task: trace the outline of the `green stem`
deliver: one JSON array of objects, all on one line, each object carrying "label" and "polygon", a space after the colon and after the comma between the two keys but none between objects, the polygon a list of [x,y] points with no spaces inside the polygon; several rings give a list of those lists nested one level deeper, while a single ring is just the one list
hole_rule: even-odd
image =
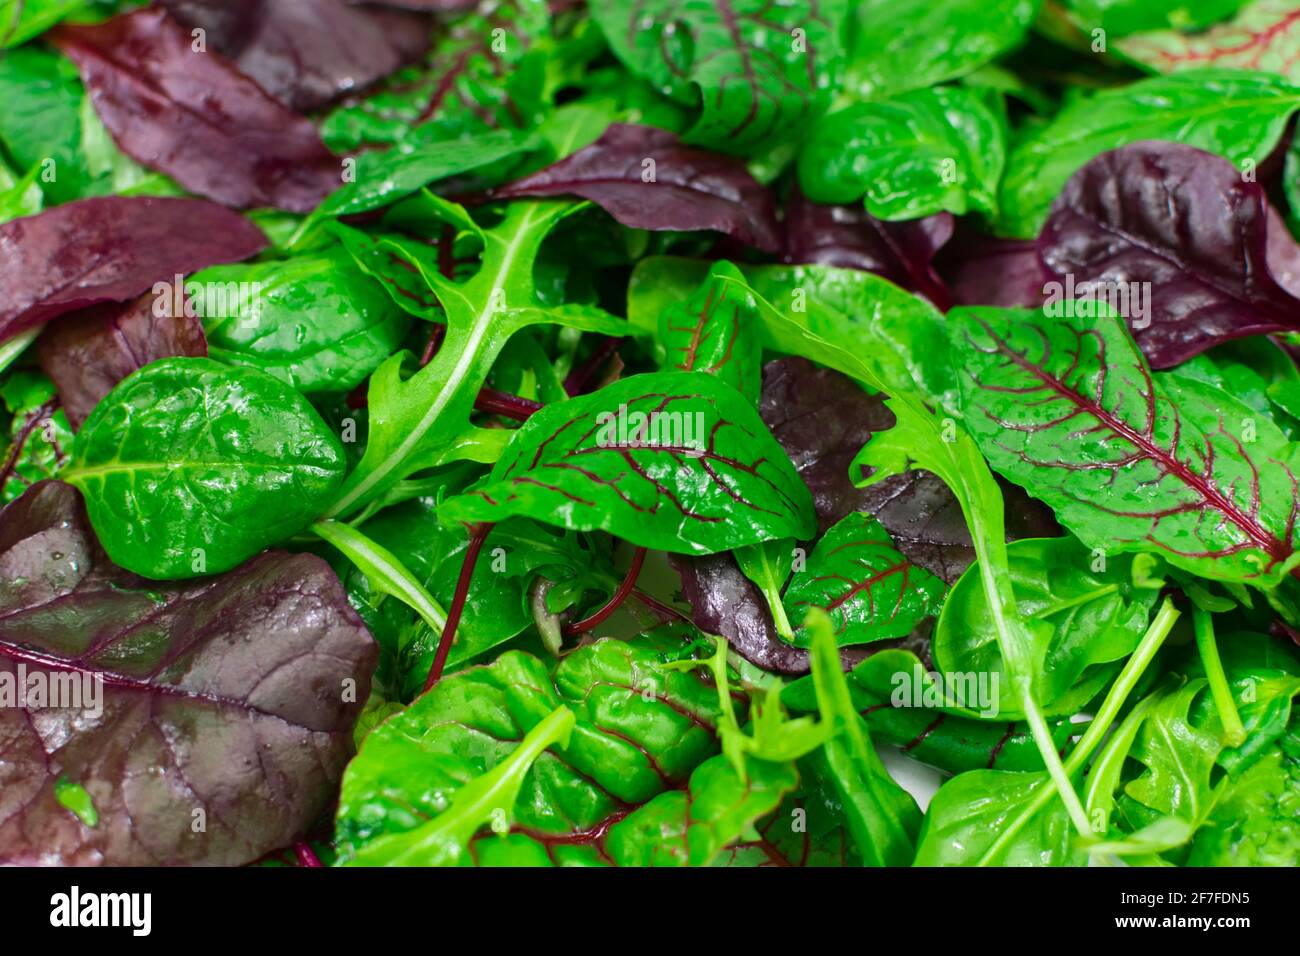
[{"label": "green stem", "polygon": [[1226,742],[1231,746],[1239,746],[1245,741],[1246,733],[1225,674],[1217,646],[1211,613],[1198,607],[1194,607],[1192,613],[1193,626],[1197,647],[1208,679],[1211,692],[1225,735]]},{"label": "green stem", "polygon": [[317,535],[334,546],[354,563],[367,577],[373,587],[400,600],[416,611],[435,634],[442,634],[448,616],[435,599],[397,557],[350,525],[336,521],[320,521],[311,526]]},{"label": "green stem", "polygon": [[39,335],[40,328],[35,328],[20,333],[0,344],[0,373],[8,368]]}]

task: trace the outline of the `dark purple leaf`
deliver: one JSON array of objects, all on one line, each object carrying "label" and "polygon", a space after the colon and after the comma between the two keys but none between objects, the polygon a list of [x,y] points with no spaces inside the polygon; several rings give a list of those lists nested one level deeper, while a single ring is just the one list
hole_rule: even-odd
[{"label": "dark purple leaf", "polygon": [[654,127],[615,123],[594,143],[548,167],[492,192],[498,197],[577,195],[596,203],[619,222],[632,228],[681,231],[714,230],[768,252],[777,252],[780,242],[772,195],[749,174],[742,161],[683,145],[675,134]]},{"label": "dark purple leaf", "polygon": [[[1156,368],[1172,367],[1223,341],[1253,334],[1300,328],[1300,303],[1273,276],[1269,269],[1270,212],[1264,189],[1259,183],[1243,181],[1241,173],[1228,160],[1185,145],[1147,141],[1102,154],[1085,165],[1067,183],[1039,237],[1038,248],[1045,268],[1062,284],[1102,283],[1104,288],[1142,293],[1145,309],[1119,298],[1119,305],[1148,361]],[[1280,236],[1272,236],[1276,261],[1288,258]]]},{"label": "dark purple leaf", "polygon": [[886,222],[873,217],[860,205],[825,205],[811,202],[796,187],[786,207],[783,260],[792,264],[819,263],[875,273],[910,291],[919,292],[944,311],[952,305],[951,295],[932,265],[935,254],[953,236],[954,218],[950,213],[940,213],[914,221]]},{"label": "dark purple leaf", "polygon": [[351,4],[359,6],[383,6],[407,10],[449,12],[456,12],[474,9],[479,5],[479,0],[347,0]]},{"label": "dark purple leaf", "polygon": [[[316,556],[266,552],[226,574],[178,587],[143,581],[110,564],[98,547],[76,490],[49,480],[39,483],[0,513],[0,680],[12,682],[20,671],[44,684],[50,674],[103,677],[99,717],[93,707],[39,707],[0,706],[0,863],[141,865],[246,863],[297,838],[328,808],[352,748],[352,728],[366,699],[377,650],[331,569]],[[92,800],[97,820],[92,827],[60,803],[60,789],[80,786]]]},{"label": "dark purple leaf", "polygon": [[1031,240],[1008,240],[985,235],[966,227],[959,227],[953,240],[938,254],[936,267],[946,282],[957,305],[991,305],[1009,307],[1033,307],[1041,304],[1044,296],[1043,287],[1048,278],[1039,259],[1036,243]]},{"label": "dark purple leaf", "polygon": [[305,112],[322,107],[341,96],[360,91],[403,66],[420,58],[428,49],[432,25],[426,17],[390,10],[356,8],[338,0],[237,0],[164,0],[163,4],[185,27],[205,29],[209,45],[227,58],[277,100],[294,111]]},{"label": "dark purple leaf", "polygon": [[[820,533],[853,511],[870,512],[886,528],[900,553],[952,584],[976,557],[961,509],[945,484],[929,472],[915,471],[892,477],[866,488],[854,487],[848,466],[873,433],[893,427],[894,418],[881,397],[868,394],[848,377],[797,356],[770,361],[764,368],[760,414],[813,495]],[[809,669],[806,655],[778,639],[763,594],[740,571],[729,553],[700,558],[674,560],[696,626],[727,638],[746,659],[768,670],[801,674]],[[1000,482],[1006,501],[1007,540],[1060,534],[1050,510],[1015,486]]]},{"label": "dark purple leaf", "polygon": [[131,302],[103,304],[66,317],[53,324],[39,340],[38,351],[41,366],[56,386],[65,412],[74,429],[78,428],[98,402],[123,378],[150,363],[167,357],[208,355],[203,325],[196,317],[186,315],[183,309],[178,316],[154,314],[158,296],[148,293]]},{"label": "dark purple leaf", "polygon": [[76,62],[96,110],[119,148],[143,165],[167,174],[189,191],[237,208],[272,207],[307,213],[340,184],[340,162],[325,148],[313,123],[285,108],[216,51],[194,52],[190,34],[162,9],[145,8],[92,26],[61,26],[51,36],[60,49]]},{"label": "dark purple leaf", "polygon": [[118,302],[135,298],[157,283],[210,265],[237,262],[257,254],[267,243],[260,230],[240,215],[209,202],[191,199],[111,196],[76,201],[0,225],[0,341],[63,314],[103,302]]}]

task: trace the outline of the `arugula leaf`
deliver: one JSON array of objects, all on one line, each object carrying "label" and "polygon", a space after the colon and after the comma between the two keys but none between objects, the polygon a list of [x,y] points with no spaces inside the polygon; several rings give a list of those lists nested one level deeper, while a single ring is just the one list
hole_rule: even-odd
[{"label": "arugula leaf", "polygon": [[712,553],[772,538],[809,538],[814,528],[811,498],[755,411],[734,389],[703,372],[670,372],[632,376],[594,393],[544,407],[518,430],[485,485],[440,506],[443,521],[492,522],[517,514],[579,530],[606,530],[639,546],[681,553]]},{"label": "arugula leaf", "polygon": [[1177,567],[1214,579],[1273,586],[1295,565],[1295,449],[1275,425],[1214,388],[1181,377],[1154,377],[1121,320],[1113,316],[1048,318],[1038,311],[960,308],[950,314],[954,350],[958,353],[965,419],[992,465],[1053,507],[1059,519],[1089,547],[1110,551],[1157,551]]},{"label": "arugula leaf", "polygon": [[901,94],[886,100],[857,104],[825,116],[815,124],[801,153],[798,169],[800,189],[815,202],[842,203],[863,199],[868,214],[887,221],[916,219],[943,211],[959,214],[978,212],[991,215],[996,211],[997,187],[1005,156],[1005,121],[978,92],[959,87],[940,87]]},{"label": "arugula leaf", "polygon": [[343,481],[343,446],[302,396],[271,376],[257,370],[231,368],[205,358],[167,358],[127,377],[95,408],[76,437],[72,466],[63,477],[83,491],[92,522],[107,552],[116,563],[148,578],[174,579],[227,570],[267,546],[281,541],[309,525]]},{"label": "arugula leaf", "polygon": [[[458,454],[452,445],[473,434],[467,420],[477,394],[502,348],[514,332],[534,323],[557,323],[587,331],[620,334],[627,324],[599,310],[580,307],[546,307],[538,300],[531,267],[544,238],[559,220],[578,207],[551,199],[509,204],[497,226],[486,229],[472,228],[483,245],[481,268],[464,282],[449,278],[420,261],[409,262],[434,292],[446,313],[447,335],[433,360],[409,379],[401,380],[402,354],[391,357],[372,375],[368,395],[370,434],[365,454],[324,516],[347,516],[409,474],[443,462]],[[447,204],[461,228],[471,228],[471,220],[461,207]],[[378,245],[401,258],[403,249],[383,240]]]},{"label": "arugula leaf", "polygon": [[74,436],[52,383],[37,371],[20,370],[7,379],[0,388],[0,399],[12,417],[9,426],[9,440],[0,465],[0,503],[6,503],[18,497],[28,487],[42,479],[55,477],[68,464]]},{"label": "arugula leaf", "polygon": [[1186,866],[1300,866],[1300,743],[1293,732],[1284,744],[1262,758],[1226,789],[1193,839]]}]

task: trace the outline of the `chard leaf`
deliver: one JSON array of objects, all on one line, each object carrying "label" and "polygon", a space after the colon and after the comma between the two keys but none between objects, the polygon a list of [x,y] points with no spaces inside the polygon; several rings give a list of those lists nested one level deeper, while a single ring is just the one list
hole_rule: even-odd
[{"label": "chard leaf", "polygon": [[114,196],[82,200],[51,208],[37,215],[0,224],[0,285],[7,293],[0,305],[0,341],[62,314],[95,304],[133,299],[158,283],[212,264],[238,261],[256,255],[267,243],[259,230],[240,215],[208,202],[188,199]]},{"label": "chard leaf", "polygon": [[1074,172],[1099,153],[1144,140],[1169,140],[1216,153],[1239,167],[1262,163],[1277,143],[1300,102],[1300,91],[1273,75],[1233,70],[1200,69],[1163,77],[1152,78],[1083,97],[1063,108],[1050,123],[1033,130],[1014,144],[1008,156],[1000,194],[999,232],[1009,236],[1030,237],[1037,233],[1047,215],[1049,207]]},{"label": "chard leaf", "polygon": [[271,376],[253,369],[234,369],[205,358],[170,358],[153,364],[126,378],[98,405],[77,434],[72,467],[64,476],[84,493],[91,519],[110,558],[146,578],[175,579],[228,570],[257,552],[302,530],[318,515],[342,481],[345,464],[342,445],[302,396]]},{"label": "chard leaf", "polygon": [[244,0],[232,6],[227,0],[164,0],[163,5],[186,27],[206,30],[208,43],[276,99],[295,112],[305,113],[316,110],[341,96],[359,92],[424,53],[429,44],[430,23],[414,14],[361,8],[329,0],[304,0],[290,5],[269,0]]},{"label": "chard leaf", "polygon": [[462,787],[508,758],[528,733],[560,705],[569,708],[577,719],[567,749],[542,754],[526,773],[520,796],[511,810],[512,834],[540,841],[563,862],[579,859],[600,863],[605,821],[686,782],[694,770],[719,749],[715,731],[721,716],[716,689],[694,673],[662,666],[666,656],[681,656],[684,644],[670,629],[629,640],[601,639],[548,664],[515,650],[501,655],[491,664],[448,675],[406,709],[372,731],[345,774],[336,822],[340,858],[348,862],[381,836],[411,831],[447,810]]},{"label": "chard leaf", "polygon": [[940,87],[901,94],[886,100],[856,104],[823,117],[815,125],[800,156],[798,169],[800,189],[815,202],[846,203],[862,199],[869,214],[886,221],[915,219],[945,211],[960,215],[971,211],[991,215],[996,209],[998,184],[1005,156],[1005,119],[986,105],[981,93],[960,87]]},{"label": "chard leaf", "polygon": [[[7,779],[0,791],[0,862],[12,864],[141,866],[246,864],[301,836],[330,806],[352,748],[352,729],[368,693],[377,650],[328,565],[312,555],[266,552],[224,575],[180,586],[145,582],[109,562],[97,543],[75,489],[57,482],[41,482],[0,513],[0,686],[9,694],[23,671],[73,695],[58,702],[6,699],[0,713]],[[67,809],[68,784],[82,789],[94,807],[95,824]]]},{"label": "chard leaf", "polygon": [[1110,551],[1155,551],[1178,567],[1213,579],[1273,586],[1295,565],[1296,450],[1277,427],[1215,388],[1184,378],[1154,377],[1121,320],[1113,316],[1048,318],[1034,311],[961,308],[950,315],[967,425],[994,467],[1052,506],[1061,522],[1090,547]]},{"label": "chard leaf", "polygon": [[849,36],[844,86],[861,98],[880,98],[915,89],[920,89],[964,76],[1018,45],[1023,39],[1039,6],[1038,0],[953,0],[940,5],[923,0],[867,0],[857,3],[851,13],[847,30]]},{"label": "chard leaf", "polygon": [[[99,116],[119,147],[142,165],[168,175],[188,191],[236,208],[270,206],[295,212],[309,212],[340,183],[341,168],[338,160],[325,148],[314,125],[275,101],[256,83],[215,52],[194,50],[191,35],[162,9],[148,8],[125,13],[98,25],[61,25],[53,36],[58,47],[77,64]],[[211,105],[197,110],[192,104],[195,86],[205,89]],[[134,53],[149,48],[152,56],[142,60]]]},{"label": "chard leaf", "polygon": [[1247,180],[1226,160],[1192,147],[1163,143],[1140,143],[1102,154],[1075,172],[1056,201],[1037,244],[1041,260],[1057,284],[1046,300],[1060,309],[1087,306],[1060,300],[1090,284],[1127,319],[1148,362],[1159,369],[1174,366],[1227,339],[1295,328],[1299,301],[1270,271],[1270,243],[1283,242],[1296,254],[1294,243],[1272,214],[1262,185]]},{"label": "chard leaf", "polygon": [[164,358],[181,356],[200,357],[207,355],[207,345],[202,325],[185,310],[173,315],[170,309],[157,309],[160,300],[176,296],[169,290],[160,297],[150,292],[125,304],[110,303],[81,310],[56,322],[42,334],[37,349],[41,365],[56,386],[63,409],[73,427],[79,427],[103,398],[124,378],[146,365]]},{"label": "chard leaf", "polygon": [[675,134],[652,127],[614,123],[594,143],[544,169],[492,191],[494,196],[503,198],[576,195],[596,203],[619,222],[632,228],[681,231],[714,230],[771,253],[780,244],[774,204],[770,193],[756,182],[740,161],[682,145]]},{"label": "chard leaf", "polygon": [[844,15],[843,2],[800,0],[776,7],[753,0],[644,0],[640,3],[618,0],[595,6],[591,11],[612,50],[628,69],[678,101],[701,110],[699,118],[686,135],[686,141],[733,153],[758,148],[775,140],[795,137],[826,106],[842,59],[837,32]]},{"label": "chard leaf", "polygon": [[833,526],[818,542],[802,570],[795,572],[783,599],[790,620],[795,623],[794,644],[810,647],[809,618],[815,608],[825,612],[830,620],[836,645],[849,645],[906,636],[925,618],[936,613],[943,599],[944,583],[900,554],[880,522],[867,514],[852,513]]},{"label": "chard leaf", "polygon": [[[321,253],[270,262],[205,269],[191,279],[207,294],[197,297],[193,305],[206,330],[209,357],[224,363],[260,369],[303,393],[351,391],[400,346],[411,319],[393,303],[380,284],[363,273],[344,250],[335,248]],[[237,290],[236,295],[212,295],[211,290]]]},{"label": "chard leaf", "polygon": [[[697,371],[712,374],[757,405],[761,386],[761,349],[756,330],[756,304],[743,285],[743,278],[733,265],[724,261],[713,266],[708,277],[690,297],[665,309],[659,318],[658,343],[665,353],[661,368],[688,372]],[[720,276],[741,282],[720,282]]]},{"label": "chard leaf", "polygon": [[673,552],[706,554],[774,538],[809,538],[815,525],[809,493],[755,411],[733,388],[702,372],[672,372],[632,376],[591,394],[544,407],[519,428],[485,485],[440,506],[443,521],[493,522],[516,514],[578,530],[605,530],[639,546]]},{"label": "chard leaf", "polygon": [[[1008,544],[1009,569],[1019,612],[1027,619],[1033,657],[1036,689],[1047,716],[1068,716],[1078,712],[1118,673],[1122,660],[1132,653],[1147,626],[1159,589],[1133,586],[1132,557],[1090,553],[1071,537],[1052,539],[1025,539]],[[937,670],[943,674],[970,673],[999,675],[1000,700],[995,703],[1000,716],[1019,717],[1019,708],[998,654],[977,566],[970,568],[950,590],[934,634],[931,651]]]},{"label": "chard leaf", "polygon": [[[1211,12],[1230,6],[1234,15],[1217,23],[1212,22],[1215,17],[1207,17],[1199,23],[1159,24],[1144,25],[1141,31],[1115,38],[1111,43],[1116,54],[1158,73],[1172,73],[1212,66],[1217,68],[1251,70],[1279,74],[1293,82],[1300,77],[1297,71],[1295,54],[1300,47],[1300,21],[1295,0],[1224,0],[1223,4],[1209,4]],[[1199,12],[1199,8],[1182,5],[1183,12]]]}]

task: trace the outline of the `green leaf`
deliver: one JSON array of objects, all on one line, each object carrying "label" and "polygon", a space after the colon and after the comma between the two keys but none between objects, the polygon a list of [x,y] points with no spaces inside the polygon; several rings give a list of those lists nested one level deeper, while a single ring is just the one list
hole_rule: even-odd
[{"label": "green leaf", "polygon": [[83,196],[92,178],[82,151],[82,128],[81,105],[85,95],[75,66],[66,58],[42,48],[26,47],[6,52],[0,59],[0,98],[6,105],[0,113],[0,141],[17,167],[24,170],[39,169],[37,182],[51,204],[63,203]]},{"label": "green leaf", "polygon": [[745,287],[739,270],[726,260],[714,264],[707,277],[689,298],[670,304],[660,315],[658,325],[658,344],[665,354],[660,366],[667,370],[708,372],[734,388],[757,406],[761,387],[761,347],[756,331],[756,303]]},{"label": "green leaf", "polygon": [[809,135],[798,164],[800,187],[811,200],[824,203],[848,203],[862,200],[871,216],[886,220],[912,220],[945,210],[960,215],[975,211],[991,216],[997,208],[997,189],[1005,157],[1005,119],[987,106],[981,92],[962,87],[941,87],[900,94],[890,99],[858,104],[820,118]]},{"label": "green leaf", "polygon": [[1021,43],[1038,8],[1040,0],[949,0],[941,4],[923,0],[863,0],[850,12],[848,53],[843,87],[861,98],[878,98],[931,86],[969,74]]},{"label": "green leaf", "polygon": [[1272,586],[1295,564],[1296,450],[1277,427],[1215,388],[1181,377],[1153,376],[1122,320],[1113,316],[1048,318],[1035,311],[961,307],[948,315],[961,378],[965,420],[993,467],[1054,508],[1060,521],[1090,547],[1106,552],[1155,551],[1179,567],[1208,578]]},{"label": "green leaf", "polygon": [[593,6],[591,14],[600,26],[612,51],[632,72],[681,103],[701,108],[699,119],[686,134],[687,141],[725,152],[751,151],[777,140],[794,138],[827,104],[842,59],[837,33],[845,12],[841,0],[817,3],[797,0],[777,6],[757,0],[732,0],[724,5],[705,0],[613,0]]},{"label": "green leaf", "polygon": [[810,657],[813,681],[822,720],[830,725],[831,736],[822,747],[808,758],[815,774],[826,781],[842,802],[849,829],[866,866],[905,866],[911,859],[922,817],[914,799],[889,776],[873,746],[866,724],[855,709],[843,673],[829,617],[815,609],[808,614],[811,633]]},{"label": "green leaf", "polygon": [[[1079,712],[1119,671],[1122,660],[1131,654],[1145,630],[1159,590],[1132,585],[1132,558],[1091,554],[1071,537],[1052,539],[1023,539],[1007,545],[1011,581],[1019,612],[1028,622],[1037,694],[1046,716],[1066,716]],[[946,674],[971,673],[997,675],[1000,690],[999,715],[1013,718],[1021,716],[994,639],[985,594],[980,585],[980,569],[973,564],[951,588],[933,637],[931,651],[938,672]]]},{"label": "green leaf", "polygon": [[811,496],[781,448],[771,436],[755,409],[731,387],[700,371],[633,375],[589,395],[550,405],[535,413],[516,433],[485,485],[444,503],[439,512],[444,521],[492,522],[519,515],[578,530],[604,530],[639,546],[681,553],[709,554],[772,538],[808,538],[816,529]]},{"label": "green leaf", "polygon": [[344,250],[337,250],[280,261],[207,268],[189,278],[204,292],[194,303],[204,325],[211,359],[260,369],[306,394],[327,391],[349,391],[371,374],[400,344],[411,323],[408,315],[394,305],[379,284],[360,271]]},{"label": "green leaf", "polygon": [[344,456],[341,443],[302,396],[268,374],[252,369],[232,368],[205,358],[169,358],[147,366],[120,382],[97,406],[77,434],[72,467],[62,476],[83,491],[90,519],[106,552],[114,562],[146,578],[175,579],[228,570],[259,551],[302,530],[319,514],[343,480]]},{"label": "green leaf", "polygon": [[611,815],[681,785],[702,762],[719,751],[715,729],[720,718],[716,689],[693,673],[663,667],[665,657],[680,656],[685,645],[673,630],[660,630],[629,640],[601,639],[548,664],[515,650],[501,655],[493,664],[448,675],[409,707],[372,731],[344,775],[337,819],[337,837],[341,859],[349,860],[380,836],[413,830],[447,810],[462,787],[507,759],[527,733],[559,705],[572,709],[577,722],[566,750],[543,754],[526,773],[522,791],[511,812],[516,834],[571,839],[551,849],[558,854],[600,859],[590,838]]},{"label": "green leaf", "polygon": [[1216,734],[1192,725],[1187,716],[1194,698],[1206,688],[1206,680],[1194,680],[1179,688],[1172,688],[1160,694],[1139,730],[1129,755],[1144,766],[1144,772],[1124,786],[1124,794],[1162,815],[1178,817],[1197,826],[1212,807],[1216,798],[1211,782],[1211,774],[1223,744]]},{"label": "green leaf", "polygon": [[1097,154],[1143,140],[1169,140],[1216,153],[1244,168],[1251,163],[1258,167],[1273,149],[1300,103],[1300,90],[1269,74],[1207,69],[1148,79],[1078,99],[1061,110],[1051,122],[1033,130],[1014,144],[1009,153],[1000,194],[998,228],[1001,234],[1029,238],[1037,234],[1051,205],[1072,174]]},{"label": "green leaf", "polygon": [[[1110,42],[1115,53],[1154,72],[1172,73],[1212,66],[1219,68],[1249,70],[1280,74],[1292,83],[1300,77],[1296,55],[1300,48],[1300,26],[1295,15],[1300,6],[1295,0],[1218,0],[1207,5],[1178,3],[1182,11],[1200,21],[1177,23],[1173,29],[1160,22],[1140,25],[1140,31],[1116,37]],[[1235,12],[1229,20],[1222,18]]]},{"label": "green leaf", "polygon": [[790,620],[795,623],[794,644],[807,647],[811,639],[806,623],[814,607],[823,611],[830,617],[836,644],[844,646],[906,636],[924,619],[936,613],[942,603],[946,585],[927,570],[916,565],[897,550],[884,527],[871,514],[853,512],[827,530],[808,557],[805,567],[795,573],[785,593],[784,604]]},{"label": "green leaf", "polygon": [[40,167],[34,166],[21,178],[14,177],[0,161],[0,223],[36,214],[42,210],[44,203],[44,195],[35,181]]},{"label": "green leaf", "polygon": [[1286,744],[1275,748],[1256,763],[1240,778],[1231,784],[1217,802],[1206,823],[1196,832],[1186,866],[1281,866],[1294,868],[1300,864],[1300,743],[1293,732]]},{"label": "green leaf", "polygon": [[35,370],[24,369],[15,372],[0,388],[0,399],[12,417],[9,426],[9,439],[0,464],[0,503],[6,503],[18,497],[33,482],[58,476],[69,461],[74,435],[65,414],[59,405],[55,386],[45,375]]},{"label": "green leaf", "polygon": [[1089,30],[1099,28],[1117,37],[1167,27],[1177,27],[1191,31],[1201,30],[1232,15],[1250,0],[1197,0],[1193,3],[1186,0],[1064,0],[1064,5],[1070,12],[1077,23]]},{"label": "green leaf", "polygon": [[795,546],[794,539],[768,541],[735,549],[734,556],[742,572],[762,591],[771,612],[778,635],[787,642],[794,642],[793,628],[787,615],[782,597],[782,591],[793,566]]},{"label": "green leaf", "polygon": [[[346,516],[413,472],[472,454],[475,431],[467,423],[474,401],[496,358],[513,333],[532,324],[553,323],[606,334],[626,334],[626,323],[596,309],[578,306],[545,307],[537,298],[532,266],[543,239],[556,223],[579,206],[569,202],[544,200],[508,204],[498,225],[479,232],[483,245],[481,268],[463,282],[443,275],[423,261],[409,262],[436,295],[446,314],[447,334],[433,360],[406,381],[401,378],[403,354],[392,355],[372,376],[368,397],[370,432],[365,454],[325,517]],[[387,252],[400,257],[403,250],[394,244],[382,242]],[[469,219],[464,210],[449,204],[462,222]]]}]

